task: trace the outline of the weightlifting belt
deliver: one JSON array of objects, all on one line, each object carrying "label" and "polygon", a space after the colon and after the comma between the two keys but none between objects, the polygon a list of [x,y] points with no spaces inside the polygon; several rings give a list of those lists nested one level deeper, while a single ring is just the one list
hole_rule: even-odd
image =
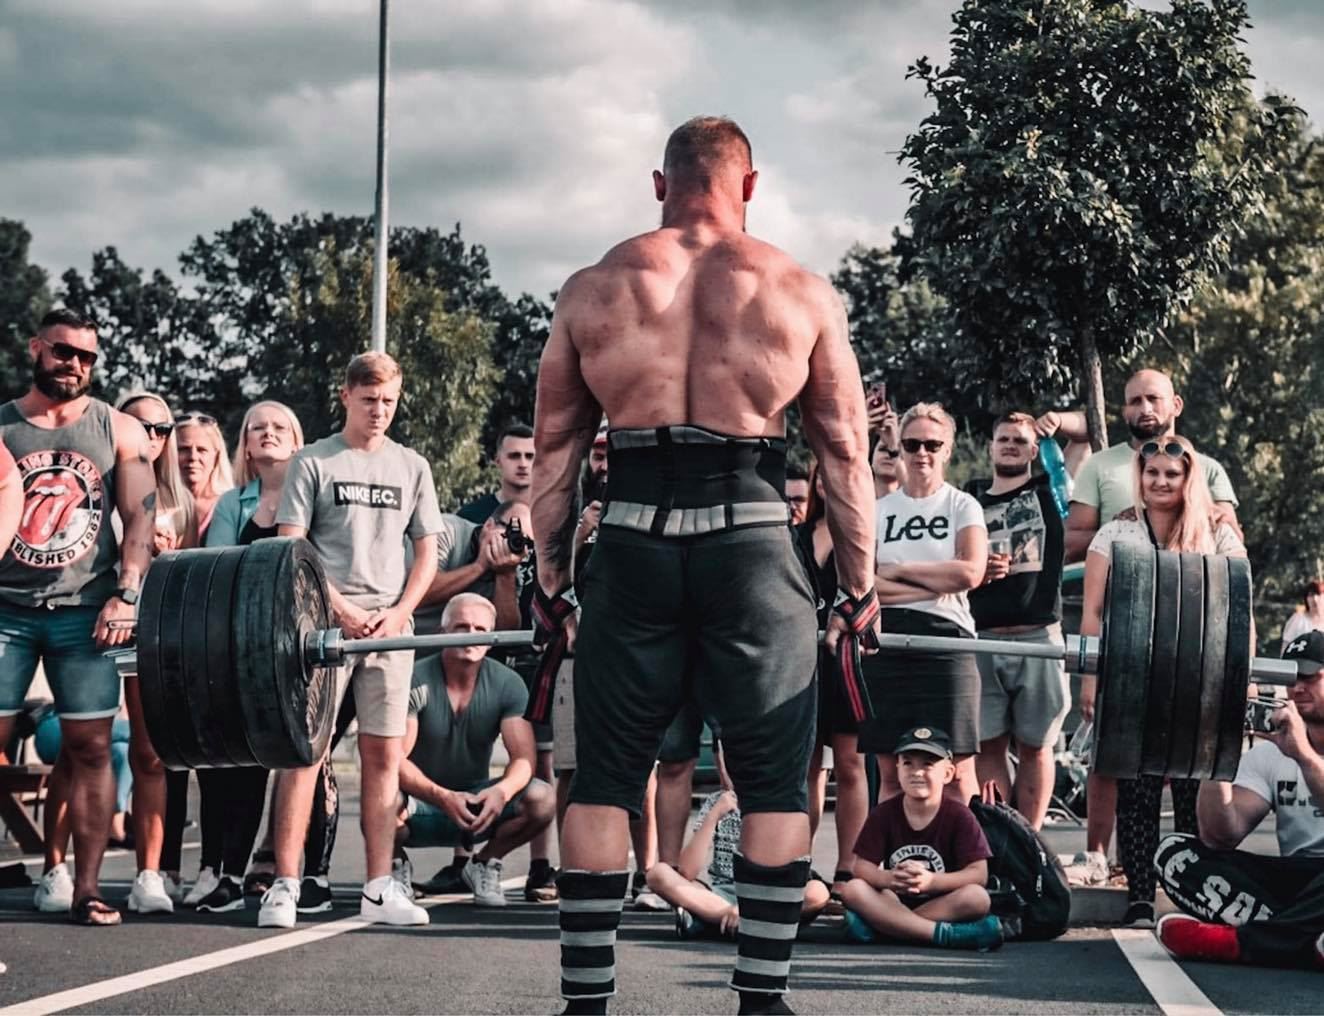
[{"label": "weightlifting belt", "polygon": [[554,596],[548,597],[539,586],[535,588],[531,609],[535,633],[535,646],[542,650],[524,716],[530,723],[546,723],[550,720],[556,675],[568,649],[568,635],[565,625],[579,606],[572,585],[567,585]]},{"label": "weightlifting belt", "polygon": [[877,649],[879,644],[873,625],[881,613],[875,590],[871,590],[862,597],[856,599],[841,591],[833,609],[847,623],[848,631],[840,637],[836,650],[837,675],[842,685],[843,694],[856,724],[873,718],[874,712],[868,691],[862,675],[860,646],[862,642],[866,648]]},{"label": "weightlifting belt", "polygon": [[628,529],[658,537],[676,538],[757,526],[788,525],[790,512],[784,498],[786,442],[783,438],[734,437],[689,424],[646,429],[618,429],[608,433],[608,494],[601,525]]}]

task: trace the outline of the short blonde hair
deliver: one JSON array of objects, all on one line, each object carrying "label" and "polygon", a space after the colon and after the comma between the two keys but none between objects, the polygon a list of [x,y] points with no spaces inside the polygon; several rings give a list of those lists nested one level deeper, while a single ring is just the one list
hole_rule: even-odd
[{"label": "short blonde hair", "polygon": [[441,630],[445,631],[449,626],[455,613],[463,607],[472,605],[485,607],[491,613],[494,627],[497,619],[497,610],[493,602],[487,598],[479,594],[471,592],[461,592],[452,597],[446,604],[443,610],[440,622]]},{"label": "short blonde hair", "polygon": [[385,384],[402,376],[401,369],[397,361],[386,353],[373,351],[360,354],[352,358],[347,367],[345,378],[345,388],[350,389],[361,386]]},{"label": "short blonde hair", "polygon": [[271,400],[262,400],[250,406],[243,417],[238,440],[233,457],[233,474],[235,485],[240,488],[244,487],[257,475],[250,467],[245,453],[248,430],[253,414],[261,408],[273,407],[283,412],[287,419],[291,430],[293,448],[296,452],[304,446],[305,440],[300,422],[292,409],[279,401]]},{"label": "short blonde hair", "polygon": [[945,429],[949,436],[949,441],[954,441],[956,434],[956,425],[954,420],[946,411],[941,403],[931,403],[921,402],[913,405],[905,412],[900,421],[899,430],[902,435],[912,422],[922,419],[937,423]]}]

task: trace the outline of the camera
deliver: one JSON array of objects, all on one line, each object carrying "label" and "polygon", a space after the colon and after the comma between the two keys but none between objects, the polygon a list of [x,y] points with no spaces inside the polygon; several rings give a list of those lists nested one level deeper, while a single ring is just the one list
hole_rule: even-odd
[{"label": "camera", "polygon": [[512,518],[504,524],[505,540],[511,553],[522,555],[533,551],[535,545],[533,540],[523,532],[522,525],[518,518]]},{"label": "camera", "polygon": [[1256,697],[1248,700],[1245,715],[1245,729],[1247,733],[1271,733],[1276,729],[1272,719],[1274,712],[1283,705],[1282,700],[1270,697]]}]

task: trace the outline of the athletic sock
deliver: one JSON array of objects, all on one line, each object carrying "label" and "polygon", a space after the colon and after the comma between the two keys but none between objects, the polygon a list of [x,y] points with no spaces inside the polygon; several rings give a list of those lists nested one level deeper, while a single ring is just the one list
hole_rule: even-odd
[{"label": "athletic sock", "polygon": [[766,1011],[767,1000],[748,996],[779,996],[787,992],[791,957],[799,925],[805,885],[810,873],[810,858],[806,856],[780,866],[770,867],[756,864],[737,852],[732,856],[739,912],[738,953],[730,986],[741,993],[741,1012]]},{"label": "athletic sock", "polygon": [[597,872],[563,870],[558,878],[561,961],[561,994],[568,1001],[566,1013],[605,1012],[606,999],[615,994],[614,946],[629,877],[629,871]]}]

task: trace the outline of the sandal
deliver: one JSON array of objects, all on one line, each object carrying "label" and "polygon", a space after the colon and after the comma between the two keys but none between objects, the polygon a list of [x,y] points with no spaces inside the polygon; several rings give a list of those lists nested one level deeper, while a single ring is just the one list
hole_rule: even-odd
[{"label": "sandal", "polygon": [[70,912],[74,923],[85,926],[110,926],[119,925],[123,919],[121,913],[102,898],[95,895],[86,895],[75,902]]}]

